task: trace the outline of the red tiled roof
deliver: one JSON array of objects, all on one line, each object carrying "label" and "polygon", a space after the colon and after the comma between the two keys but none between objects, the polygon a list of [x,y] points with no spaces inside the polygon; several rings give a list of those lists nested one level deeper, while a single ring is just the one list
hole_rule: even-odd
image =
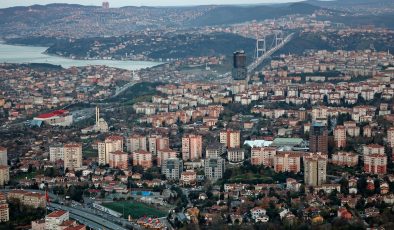
[{"label": "red tiled roof", "polygon": [[67,213],[67,211],[61,210],[57,210],[59,211],[55,211],[51,213],[48,215],[47,216],[47,217],[56,218],[57,218]]},{"label": "red tiled roof", "polygon": [[36,117],[38,118],[45,119],[50,118],[56,116],[60,116],[66,113],[68,113],[68,111],[66,110],[58,110],[48,113],[42,114]]}]

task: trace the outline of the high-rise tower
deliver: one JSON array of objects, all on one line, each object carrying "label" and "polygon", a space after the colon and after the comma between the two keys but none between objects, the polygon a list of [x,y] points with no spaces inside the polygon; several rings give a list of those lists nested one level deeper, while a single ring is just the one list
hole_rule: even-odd
[{"label": "high-rise tower", "polygon": [[233,80],[246,80],[247,78],[247,72],[246,59],[246,55],[244,51],[242,50],[240,51],[238,51],[234,52],[233,57],[233,63],[232,76]]},{"label": "high-rise tower", "polygon": [[314,123],[311,128],[310,131],[310,140],[309,138],[310,143],[309,144],[310,152],[315,152],[328,153],[328,132],[326,126],[320,123]]}]

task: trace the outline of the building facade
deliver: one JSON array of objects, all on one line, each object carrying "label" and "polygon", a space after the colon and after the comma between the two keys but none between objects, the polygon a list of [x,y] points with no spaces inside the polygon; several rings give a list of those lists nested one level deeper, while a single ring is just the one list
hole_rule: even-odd
[{"label": "building facade", "polygon": [[327,155],[322,154],[318,153],[312,153],[312,154],[304,156],[304,181],[306,185],[313,186],[319,186],[325,183],[326,181],[327,159]]},{"label": "building facade", "polygon": [[227,152],[227,159],[231,162],[242,162],[245,158],[245,153],[244,149],[238,148],[229,148]]},{"label": "building facade", "polygon": [[197,160],[202,158],[202,136],[200,135],[194,135],[190,134],[185,136],[182,139],[182,158],[184,161],[191,160]]},{"label": "building facade", "polygon": [[177,152],[171,149],[160,149],[162,150],[158,150],[157,159],[157,164],[160,168],[161,167],[164,160],[171,158],[177,158]]},{"label": "building facade", "polygon": [[56,210],[58,211],[54,211],[46,216],[45,219],[45,229],[48,230],[57,230],[61,227],[58,227],[65,221],[69,220],[69,213],[68,211],[60,210]]},{"label": "building facade", "polygon": [[251,164],[254,165],[263,165],[268,167],[272,167],[273,165],[274,158],[276,154],[276,148],[272,147],[258,147],[256,148],[252,148],[251,153]]},{"label": "building facade", "polygon": [[218,158],[214,159],[207,159],[205,162],[205,164],[204,169],[206,178],[212,181],[215,181],[222,178],[225,170],[225,160],[222,158]]},{"label": "building facade", "polygon": [[126,138],[126,145],[127,151],[131,153],[132,152],[139,150],[143,150],[147,151],[147,140],[146,136],[140,135],[133,135]]},{"label": "building facade", "polygon": [[8,165],[8,158],[7,153],[8,155],[7,150],[7,148],[0,146],[0,166],[4,166]]},{"label": "building facade", "polygon": [[230,130],[221,131],[220,134],[220,143],[225,145],[228,148],[240,148],[240,131],[236,130],[232,130],[228,129]]},{"label": "building facade", "polygon": [[6,197],[4,193],[0,193],[0,222],[5,222],[9,221],[9,207],[7,202]]},{"label": "building facade", "polygon": [[274,157],[273,163],[275,172],[279,173],[280,172],[291,172],[296,173],[300,172],[301,168],[301,155],[300,153],[286,152],[278,152]]},{"label": "building facade", "polygon": [[163,160],[162,164],[161,169],[162,174],[165,175],[167,180],[179,180],[182,172],[183,170],[183,161],[177,158],[170,158]]},{"label": "building facade", "polygon": [[310,152],[315,152],[328,153],[328,132],[326,126],[320,123],[315,123],[311,126],[310,130],[310,134],[309,143]]},{"label": "building facade", "polygon": [[152,167],[152,153],[142,150],[138,150],[132,153],[133,165],[134,166],[143,166],[141,167],[145,170],[148,169]]},{"label": "building facade", "polygon": [[334,138],[335,144],[337,148],[342,148],[346,147],[346,128],[343,126],[337,126],[334,130]]},{"label": "building facade", "polygon": [[155,156],[157,155],[157,151],[161,149],[165,149],[169,148],[169,138],[161,135],[152,135],[148,137],[148,142],[149,152],[150,152]]},{"label": "building facade", "polygon": [[128,154],[122,151],[114,151],[116,152],[111,152],[110,155],[109,164],[111,168],[116,168],[124,170],[127,170],[128,168]]},{"label": "building facade", "polygon": [[99,162],[97,162],[101,165],[109,164],[110,154],[111,153],[117,151],[123,151],[123,137],[121,136],[110,136],[106,138],[104,142],[99,142],[98,145],[98,154]]},{"label": "building facade", "polygon": [[383,154],[375,154],[377,153],[373,154],[364,155],[364,170],[366,173],[382,175],[387,173],[387,156]]},{"label": "building facade", "polygon": [[64,145],[64,169],[75,170],[73,169],[81,168],[82,166],[82,144],[78,143],[70,143],[72,144],[68,144]]},{"label": "building facade", "polygon": [[5,166],[4,165],[0,166],[0,186],[4,186],[5,185],[9,182],[10,178],[9,171],[9,166]]},{"label": "building facade", "polygon": [[354,153],[350,152],[338,152],[332,155],[332,163],[336,165],[342,166],[346,166],[351,167],[356,166],[358,163],[358,155]]}]

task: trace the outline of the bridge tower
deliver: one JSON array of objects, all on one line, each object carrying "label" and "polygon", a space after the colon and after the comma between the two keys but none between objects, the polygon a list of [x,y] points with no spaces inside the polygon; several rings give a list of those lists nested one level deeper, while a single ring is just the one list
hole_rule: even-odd
[{"label": "bridge tower", "polygon": [[267,52],[266,40],[265,36],[262,38],[258,38],[256,35],[256,52],[255,57],[256,59],[259,58],[259,57]]},{"label": "bridge tower", "polygon": [[283,32],[281,31],[276,31],[275,34],[275,47],[281,44],[281,42],[282,44],[284,40],[283,36]]}]

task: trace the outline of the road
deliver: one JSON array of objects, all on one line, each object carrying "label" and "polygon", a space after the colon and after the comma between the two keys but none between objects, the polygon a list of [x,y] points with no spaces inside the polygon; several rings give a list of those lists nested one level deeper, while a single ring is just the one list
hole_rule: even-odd
[{"label": "road", "polygon": [[[97,230],[111,229],[118,230],[136,229],[138,230],[142,228],[139,225],[129,222],[125,219],[116,217],[92,208],[84,207],[80,204],[72,207],[56,203],[49,202],[47,206],[49,210],[65,210],[70,212],[70,217],[76,220],[81,223],[86,225],[91,228]],[[49,193],[48,194],[51,200],[57,200],[58,197],[55,194]],[[38,193],[45,194],[45,191],[39,190],[26,190],[24,191],[34,192]],[[5,193],[10,191],[10,189],[1,189],[0,191]]]},{"label": "road", "polygon": [[87,223],[86,225],[92,228],[100,230],[103,229],[126,230],[129,229],[120,225],[113,223],[109,217],[109,219],[105,219],[97,215],[92,214],[82,209],[74,207],[71,207],[50,202],[48,205],[51,208],[59,210],[65,210],[70,212],[70,217],[74,218],[82,223]]},{"label": "road", "polygon": [[268,51],[258,58],[252,63],[247,67],[247,69],[249,73],[255,70],[262,62],[273,54],[278,50],[281,48],[291,40],[294,35],[294,33],[292,33],[286,37],[282,42]]},{"label": "road", "polygon": [[115,94],[110,97],[112,98],[117,97],[119,95],[129,88],[133,86],[139,82],[130,82],[126,84],[119,88],[117,88]]},{"label": "road", "polygon": [[[292,33],[286,37],[283,41],[283,42],[272,48],[257,59],[248,66],[247,65],[247,70],[249,74],[254,71],[257,67],[261,65],[262,62],[273,54],[280,49],[289,42],[293,38],[294,34],[295,33]],[[215,81],[216,82],[224,83],[228,83],[231,82],[231,72],[228,72],[218,76],[220,77],[218,77]]]}]

